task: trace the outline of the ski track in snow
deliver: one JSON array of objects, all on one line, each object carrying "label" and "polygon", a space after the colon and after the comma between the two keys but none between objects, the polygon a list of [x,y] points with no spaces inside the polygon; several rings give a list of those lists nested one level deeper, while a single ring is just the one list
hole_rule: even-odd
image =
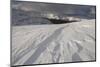
[{"label": "ski track in snow", "polygon": [[54,63],[68,62],[81,61],[90,61],[95,60],[95,21],[94,19],[92,20],[83,20],[80,22],[76,22],[64,24],[52,25],[36,25],[18,26],[13,26],[12,29],[12,64],[15,65],[19,65],[36,64]]}]

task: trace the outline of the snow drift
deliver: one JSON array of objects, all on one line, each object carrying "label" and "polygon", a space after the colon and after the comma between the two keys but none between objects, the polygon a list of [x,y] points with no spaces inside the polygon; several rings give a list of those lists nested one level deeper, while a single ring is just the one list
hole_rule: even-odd
[{"label": "snow drift", "polygon": [[20,65],[37,64],[55,63],[69,62],[82,61],[94,61],[95,59],[95,19],[87,20],[89,19],[83,19],[79,22],[76,22],[63,24],[53,25],[54,24],[48,25],[32,25],[16,26],[12,26],[12,64],[15,65]]}]

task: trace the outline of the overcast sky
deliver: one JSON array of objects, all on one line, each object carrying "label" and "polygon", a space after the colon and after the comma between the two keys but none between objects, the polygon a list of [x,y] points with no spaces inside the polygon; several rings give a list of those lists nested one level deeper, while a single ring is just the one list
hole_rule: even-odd
[{"label": "overcast sky", "polygon": [[[88,14],[93,7],[94,9],[94,6],[80,5],[64,4],[53,4],[47,3],[33,2],[27,2],[23,1],[25,2],[20,1],[22,2],[17,1],[12,3],[12,8],[21,9],[23,10],[34,11],[42,13],[52,13],[65,14]],[[15,0],[13,0],[13,1],[14,1]]]}]

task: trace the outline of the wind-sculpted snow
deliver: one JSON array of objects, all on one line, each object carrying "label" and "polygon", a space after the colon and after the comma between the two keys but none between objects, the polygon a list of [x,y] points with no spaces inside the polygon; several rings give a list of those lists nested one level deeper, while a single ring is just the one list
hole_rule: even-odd
[{"label": "wind-sculpted snow", "polygon": [[12,64],[15,65],[21,65],[34,64],[38,64],[55,63],[69,62],[82,61],[91,61],[95,60],[95,20],[88,20],[84,19],[80,22],[76,22],[63,24],[53,25],[35,25],[13,26],[12,29]]}]

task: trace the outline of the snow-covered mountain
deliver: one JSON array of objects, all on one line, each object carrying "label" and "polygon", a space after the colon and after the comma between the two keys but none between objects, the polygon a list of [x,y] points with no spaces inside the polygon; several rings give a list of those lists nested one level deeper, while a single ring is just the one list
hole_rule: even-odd
[{"label": "snow-covered mountain", "polygon": [[[40,64],[55,63],[71,62],[82,61],[95,61],[96,59],[95,53],[96,53],[95,49],[96,45],[95,43],[96,39],[95,34],[96,36],[95,29],[95,6],[84,5],[60,4],[41,3],[37,2],[27,2],[17,1],[13,1],[11,6],[12,8],[12,15],[11,13],[12,21],[12,36],[11,34],[12,40],[11,39],[12,45],[12,57],[11,55],[12,60],[12,62],[11,60],[13,66],[18,65]],[[55,21],[57,23],[52,23]],[[70,23],[67,22],[70,21]],[[59,25],[58,23],[59,21]],[[62,23],[63,22],[65,23]]]},{"label": "snow-covered mountain", "polygon": [[37,64],[55,63],[71,62],[80,61],[95,61],[95,28],[95,22],[94,18],[93,20],[82,19],[82,21],[81,22],[77,22],[57,25],[33,25],[17,26],[13,26],[12,29],[12,64],[15,65],[20,65]]}]

